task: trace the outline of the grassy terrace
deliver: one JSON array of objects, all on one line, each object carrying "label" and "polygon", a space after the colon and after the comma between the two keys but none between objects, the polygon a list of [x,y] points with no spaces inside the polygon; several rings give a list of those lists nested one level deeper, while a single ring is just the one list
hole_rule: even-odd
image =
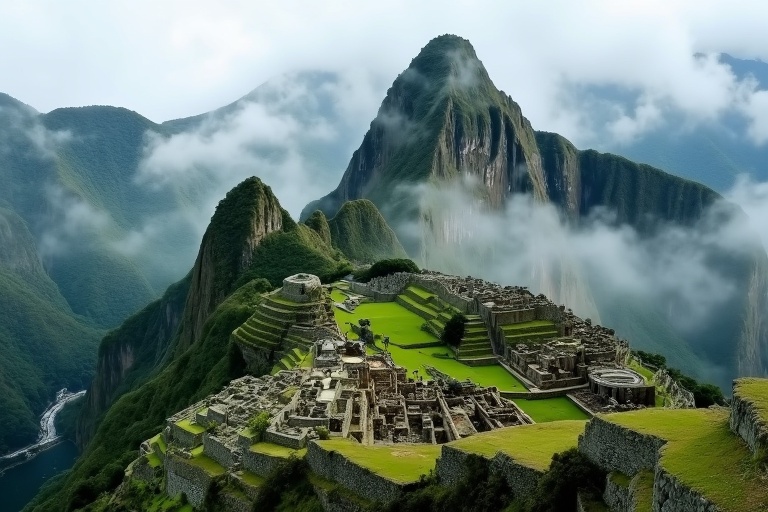
[{"label": "grassy terrace", "polygon": [[381,476],[400,483],[408,483],[418,481],[420,476],[428,474],[430,470],[434,469],[437,457],[440,455],[441,447],[437,445],[413,445],[405,444],[383,445],[361,445],[357,442],[346,439],[333,439],[319,442],[321,447],[328,451],[336,451],[350,461],[360,466],[371,470]]},{"label": "grassy terrace", "polygon": [[287,458],[294,456],[301,458],[306,454],[306,449],[296,450],[276,444],[265,442],[260,442],[250,446],[250,451],[253,452],[276,457]]},{"label": "grassy terrace", "polygon": [[506,454],[520,464],[541,471],[548,469],[553,455],[577,446],[578,436],[583,432],[586,421],[572,420],[505,428],[481,433],[449,443],[450,447],[489,458],[500,452]]},{"label": "grassy terrace", "polygon": [[515,403],[537,423],[565,420],[585,420],[590,417],[576,406],[571,400],[566,397],[558,397],[553,398],[534,400],[527,400],[515,399]]},{"label": "grassy terrace", "polygon": [[[373,332],[385,336],[389,336],[393,342],[402,345],[431,342],[438,342],[437,338],[430,333],[421,330],[421,326],[425,323],[424,319],[406,309],[395,302],[386,302],[382,303],[364,303],[357,307],[353,313],[348,313],[337,308],[333,308],[337,324],[343,333],[349,331],[349,326],[345,323],[350,322],[357,325],[358,320],[365,318],[370,319]],[[351,331],[349,336],[354,337]]]},{"label": "grassy terrace", "polygon": [[691,410],[648,409],[644,410],[604,416],[603,419],[641,433],[656,436],[668,441],[662,451],[660,462],[664,468],[686,485],[701,493],[723,510],[742,511],[768,510],[768,496],[765,492],[765,483],[761,481],[763,476],[745,444],[729,430],[728,421],[729,410],[723,409],[699,409]]},{"label": "grassy terrace", "polygon": [[432,366],[440,371],[447,374],[460,381],[469,379],[479,385],[488,387],[495,386],[504,391],[525,391],[526,389],[521,382],[505,370],[500,365],[471,367],[463,364],[453,358],[453,352],[448,348],[444,346],[415,349],[405,349],[390,345],[389,350],[394,361],[411,372],[418,369],[420,374],[428,377],[422,365]]},{"label": "grassy terrace", "polygon": [[761,419],[764,423],[768,424],[768,379],[742,378],[737,381],[733,392],[743,399],[753,403],[756,408]]},{"label": "grassy terrace", "polygon": [[177,421],[176,425],[185,430],[194,434],[200,434],[205,432],[205,428],[195,423],[193,423],[188,419]]},{"label": "grassy terrace", "polygon": [[247,484],[254,487],[259,487],[263,484],[265,480],[264,478],[249,471],[244,470],[240,474],[243,481]]},{"label": "grassy terrace", "polygon": [[653,498],[653,493],[654,475],[652,471],[643,471],[639,473],[638,479],[635,485],[634,494],[636,498],[636,510],[641,511],[648,510],[652,510]]}]

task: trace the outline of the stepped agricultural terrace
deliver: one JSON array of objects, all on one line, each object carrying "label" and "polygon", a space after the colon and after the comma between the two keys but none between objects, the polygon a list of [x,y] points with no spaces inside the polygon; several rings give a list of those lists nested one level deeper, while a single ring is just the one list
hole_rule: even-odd
[{"label": "stepped agricultural terrace", "polygon": [[[169,496],[182,494],[197,509],[213,496],[227,509],[247,510],[258,497],[260,483],[288,457],[307,457],[318,494],[338,487],[369,503],[391,501],[419,484],[419,477],[433,469],[446,484],[463,478],[467,453],[482,454],[494,470],[503,472],[515,494],[531,493],[553,454],[576,446],[603,465],[603,425],[623,425],[619,415],[599,415],[584,423],[593,412],[641,408],[628,416],[627,429],[639,428],[630,418],[645,420],[643,405],[653,405],[653,386],[623,364],[629,348],[609,330],[578,318],[571,311],[521,287],[503,287],[475,279],[426,272],[421,274],[394,274],[365,283],[347,282],[323,287],[316,277],[302,274],[287,278],[282,289],[264,295],[251,317],[231,334],[250,368],[262,377],[247,376],[231,382],[225,389],[168,418],[164,431],[141,444],[141,457],[130,466],[128,480],[162,486]],[[464,338],[456,350],[447,349],[438,338],[447,321],[458,311],[470,318]],[[734,430],[747,434],[757,448],[765,446],[765,429],[755,430],[755,407],[745,405]],[[565,405],[579,413],[545,418],[550,423],[537,423],[541,410]],[[583,401],[572,401],[575,392],[590,394],[596,399],[588,416]],[[621,473],[648,484],[647,468],[632,473],[624,466]],[[521,391],[507,391],[489,381],[517,383]],[[632,450],[611,438],[618,450]],[[627,407],[601,406],[610,401]],[[647,456],[656,464],[660,456]],[[676,411],[657,411],[672,416]]]}]

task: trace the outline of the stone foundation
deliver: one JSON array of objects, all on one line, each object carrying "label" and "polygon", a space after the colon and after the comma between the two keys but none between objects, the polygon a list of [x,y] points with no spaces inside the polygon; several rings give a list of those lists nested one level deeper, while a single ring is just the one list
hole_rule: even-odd
[{"label": "stone foundation", "polygon": [[202,507],[205,501],[212,482],[213,478],[202,469],[187,463],[182,459],[172,456],[166,458],[165,466],[166,472],[166,492],[169,496],[173,497],[183,493],[186,497],[188,501],[194,508],[198,508]]}]

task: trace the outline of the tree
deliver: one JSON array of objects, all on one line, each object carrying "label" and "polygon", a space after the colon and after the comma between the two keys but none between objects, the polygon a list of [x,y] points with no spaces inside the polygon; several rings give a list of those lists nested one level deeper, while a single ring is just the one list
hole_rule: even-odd
[{"label": "tree", "polygon": [[461,341],[465,334],[465,328],[467,321],[466,316],[461,313],[455,313],[446,323],[443,332],[441,336],[441,340],[448,345],[453,347],[457,347],[460,345]]},{"label": "tree", "polygon": [[385,259],[377,262],[367,269],[355,272],[354,276],[358,281],[367,282],[374,278],[388,275],[400,272],[419,273],[419,268],[411,259]]}]

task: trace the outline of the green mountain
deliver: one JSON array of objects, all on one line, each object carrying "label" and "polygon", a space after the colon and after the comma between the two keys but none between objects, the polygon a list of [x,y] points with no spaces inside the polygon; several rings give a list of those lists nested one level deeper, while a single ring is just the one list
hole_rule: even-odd
[{"label": "green mountain", "polygon": [[[374,204],[370,201],[363,199],[345,202],[335,216],[327,223],[333,245],[339,249],[350,259],[366,263],[373,263],[382,259],[395,258],[404,258],[406,254],[393,230],[389,226]],[[323,216],[322,212],[317,211],[310,220],[317,214]]]},{"label": "green mountain", "polygon": [[[743,215],[733,207],[723,208],[717,221],[708,218],[710,208],[723,199],[708,187],[611,154],[579,150],[558,134],[535,132],[512,98],[497,89],[468,41],[448,34],[431,40],[394,82],[335,190],[304,208],[302,218],[318,209],[331,219],[346,201],[364,198],[373,202],[396,232],[410,256],[421,265],[452,273],[477,275],[492,268],[502,270],[517,251],[525,255],[526,247],[506,247],[503,232],[491,232],[515,223],[517,219],[498,220],[521,193],[532,197],[535,205],[553,205],[567,230],[587,226],[592,214],[611,212],[610,227],[631,227],[643,243],[653,243],[653,237],[673,226],[703,231]],[[760,321],[766,311],[763,298],[768,290],[757,276],[766,264],[766,252],[756,244],[731,252],[710,244],[702,247],[702,258],[739,291],[735,298],[697,326],[681,328],[677,299],[661,295],[640,305],[635,297],[623,303],[605,295],[605,279],[572,257],[567,249],[558,251],[552,261],[531,261],[527,284],[562,303],[573,304],[582,315],[608,323],[629,340],[662,340],[674,347],[672,362],[699,376],[714,372],[713,379],[726,389],[734,375],[768,374],[768,329]],[[467,225],[465,220],[479,213],[486,219],[497,218],[497,225]],[[637,322],[625,313],[642,305],[642,316],[655,322]],[[490,241],[484,248],[475,241],[479,235]],[[457,187],[469,193],[457,197]]]},{"label": "green mountain", "polygon": [[170,288],[163,297],[126,321],[122,326],[105,337],[100,348],[96,374],[89,388],[79,422],[78,439],[86,448],[72,471],[47,488],[28,506],[28,510],[55,510],[79,508],[91,502],[102,492],[112,488],[122,479],[123,469],[134,456],[137,445],[152,432],[161,429],[168,414],[219,389],[228,381],[244,373],[245,363],[230,339],[232,331],[250,317],[263,292],[278,286],[284,278],[300,271],[313,273],[331,281],[352,271],[342,253],[327,244],[308,226],[295,223],[280,205],[270,189],[257,178],[250,178],[231,190],[219,204],[201,243],[195,266],[187,277]]},{"label": "green mountain", "polygon": [[34,441],[39,429],[39,416],[60,388],[82,389],[92,373],[97,343],[103,332],[85,319],[74,314],[40,263],[34,240],[25,223],[17,214],[6,208],[0,208],[0,309],[3,313],[0,325],[0,351],[2,355],[4,372],[0,372],[0,454]]}]

